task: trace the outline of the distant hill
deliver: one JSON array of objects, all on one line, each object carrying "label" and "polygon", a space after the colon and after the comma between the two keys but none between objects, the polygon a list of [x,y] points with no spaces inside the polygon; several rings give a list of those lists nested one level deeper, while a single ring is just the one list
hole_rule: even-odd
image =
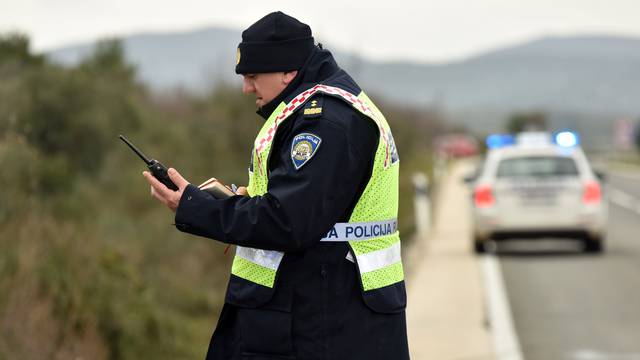
[{"label": "distant hill", "polygon": [[[236,51],[240,31],[215,27],[192,32],[176,33],[159,33],[132,35],[122,39],[126,55],[129,61],[136,66],[141,80],[157,90],[163,90],[175,87],[182,87],[193,90],[200,91],[215,85],[216,81],[223,80],[233,81],[239,78],[233,73]],[[65,64],[74,64],[93,51],[95,44],[87,43],[57,49],[47,52],[48,56],[55,61]]]},{"label": "distant hill", "polygon": [[408,92],[409,102],[426,99],[447,108],[457,109],[488,108],[514,109],[521,108],[540,108],[563,111],[640,113],[640,39],[631,39],[607,37],[555,38],[549,37],[520,45],[487,53],[464,61],[437,66],[409,64],[379,64],[365,68],[362,74],[372,88],[387,86],[387,92],[394,94]]},{"label": "distant hill", "polygon": [[[440,65],[409,63],[381,63],[369,61],[352,54],[334,52],[340,63],[366,88],[391,100],[420,105],[437,105],[454,110],[478,108],[509,109],[528,108],[543,108],[566,111],[640,113],[640,39],[599,36],[587,37],[548,37],[523,44],[493,51],[462,61]],[[142,80],[158,90],[179,86],[200,91],[214,85],[219,81],[239,81],[234,72],[235,50],[240,38],[240,31],[222,28],[210,28],[192,32],[144,34],[123,38],[127,57],[137,66]],[[82,44],[54,50],[47,53],[51,58],[62,63],[74,63],[91,51],[93,44]]]},{"label": "distant hill", "polygon": [[[612,119],[621,116],[639,117],[640,113],[640,39],[606,36],[579,37],[547,37],[518,45],[495,50],[460,61],[437,65],[431,64],[394,62],[390,63],[374,62],[350,53],[334,51],[336,59],[369,93],[389,101],[421,107],[437,107],[453,115],[454,121],[466,127],[480,131],[498,131],[503,125],[506,114],[515,110],[541,109],[550,113],[552,123],[557,127],[584,127],[586,132],[600,133],[605,130],[610,133]],[[192,32],[143,34],[126,37],[123,41],[127,57],[138,68],[140,79],[158,91],[180,86],[195,91],[203,91],[223,82],[239,84],[239,78],[234,72],[236,47],[240,39],[240,30],[213,27]],[[73,64],[92,50],[93,44],[81,44],[49,51],[47,55],[60,63]]]}]

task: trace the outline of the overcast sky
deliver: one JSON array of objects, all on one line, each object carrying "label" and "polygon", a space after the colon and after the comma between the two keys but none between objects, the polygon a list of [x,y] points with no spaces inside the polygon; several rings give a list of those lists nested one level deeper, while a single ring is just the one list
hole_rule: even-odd
[{"label": "overcast sky", "polygon": [[0,0],[0,31],[19,30],[30,35],[34,49],[38,51],[108,36],[154,31],[183,31],[214,25],[243,29],[271,11],[281,10],[310,25],[316,38],[335,48],[355,51],[370,58],[380,60],[400,59],[420,61],[439,62],[459,59],[488,50],[547,35],[610,34],[640,37],[640,0],[439,0],[413,1],[403,0],[385,1],[335,0],[313,1],[288,0],[282,1],[148,0]]}]

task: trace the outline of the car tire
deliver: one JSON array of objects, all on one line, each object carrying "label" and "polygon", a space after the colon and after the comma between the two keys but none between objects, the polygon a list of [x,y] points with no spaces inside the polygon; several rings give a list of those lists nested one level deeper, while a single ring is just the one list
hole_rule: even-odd
[{"label": "car tire", "polygon": [[585,252],[590,253],[602,253],[604,249],[604,241],[602,237],[588,237],[584,239],[584,246]]},{"label": "car tire", "polygon": [[475,254],[482,254],[486,253],[485,241],[482,239],[475,237],[474,236],[473,245],[473,249]]}]

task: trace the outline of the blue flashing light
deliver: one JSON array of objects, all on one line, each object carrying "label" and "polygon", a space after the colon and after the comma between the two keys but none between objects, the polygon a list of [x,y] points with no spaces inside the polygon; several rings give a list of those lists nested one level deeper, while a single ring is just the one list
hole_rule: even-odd
[{"label": "blue flashing light", "polygon": [[563,131],[556,134],[555,133],[554,139],[556,144],[563,147],[573,147],[578,145],[579,143],[579,138],[577,134],[569,131]]},{"label": "blue flashing light", "polygon": [[514,145],[515,141],[514,137],[512,135],[500,134],[491,134],[486,139],[486,144],[489,149],[495,149],[504,147]]}]

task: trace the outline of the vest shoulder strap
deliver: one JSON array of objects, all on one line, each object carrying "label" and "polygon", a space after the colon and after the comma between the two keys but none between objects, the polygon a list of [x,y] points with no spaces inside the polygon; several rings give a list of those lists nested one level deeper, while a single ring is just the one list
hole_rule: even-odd
[{"label": "vest shoulder strap", "polygon": [[[387,130],[382,121],[374,110],[363,100],[360,97],[338,87],[321,84],[318,84],[294,97],[282,110],[276,117],[272,126],[265,134],[264,138],[256,139],[255,146],[256,153],[260,153],[264,148],[272,139],[279,125],[303,106],[309,100],[317,94],[321,93],[339,98],[352,105],[352,107],[373,120],[379,128],[382,140],[384,141],[387,148],[387,153],[389,153],[389,148]],[[390,163],[385,159],[385,169]]]}]

